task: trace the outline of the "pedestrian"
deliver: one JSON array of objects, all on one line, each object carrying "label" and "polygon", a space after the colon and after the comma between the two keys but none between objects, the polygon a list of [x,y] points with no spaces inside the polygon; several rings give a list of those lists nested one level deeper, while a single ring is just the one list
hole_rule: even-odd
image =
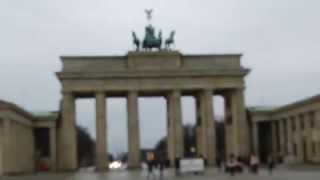
[{"label": "pedestrian", "polygon": [[220,170],[222,165],[222,160],[220,156],[218,155],[216,158],[216,164],[218,169]]},{"label": "pedestrian", "polygon": [[147,165],[148,169],[147,178],[148,179],[152,176],[156,177],[155,176],[154,172],[153,170],[155,162],[155,160],[154,153],[152,152],[148,152],[147,155]]},{"label": "pedestrian", "polygon": [[165,159],[163,155],[161,155],[159,159],[159,175],[160,179],[163,179],[163,173],[165,166]]},{"label": "pedestrian", "polygon": [[227,164],[226,171],[230,173],[231,176],[234,176],[235,175],[236,167],[236,160],[233,154],[230,154],[229,157]]},{"label": "pedestrian", "polygon": [[176,176],[180,176],[180,158],[176,157],[175,160],[175,170]]},{"label": "pedestrian", "polygon": [[255,174],[257,174],[259,170],[259,161],[257,156],[253,153],[250,157],[250,164],[251,172]]},{"label": "pedestrian", "polygon": [[269,155],[268,158],[268,170],[271,175],[275,166],[275,161],[273,156],[271,155]]}]

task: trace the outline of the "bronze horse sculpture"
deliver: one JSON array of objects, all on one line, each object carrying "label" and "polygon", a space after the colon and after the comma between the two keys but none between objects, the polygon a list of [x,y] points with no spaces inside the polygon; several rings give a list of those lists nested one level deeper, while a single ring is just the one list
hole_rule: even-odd
[{"label": "bronze horse sculpture", "polygon": [[136,47],[136,51],[139,51],[140,49],[140,41],[137,36],[135,32],[133,30],[132,34],[133,38],[133,42]]},{"label": "bronze horse sculpture", "polygon": [[170,34],[169,38],[166,39],[165,43],[165,47],[168,51],[169,50],[171,45],[175,43],[174,42],[175,31],[172,31]]}]

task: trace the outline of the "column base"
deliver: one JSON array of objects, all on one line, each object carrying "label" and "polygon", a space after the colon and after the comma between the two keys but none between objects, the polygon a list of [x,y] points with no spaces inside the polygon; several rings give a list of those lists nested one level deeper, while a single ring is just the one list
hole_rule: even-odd
[{"label": "column base", "polygon": [[96,166],[95,171],[96,172],[106,172],[110,169],[106,167],[102,168],[97,168]]},{"label": "column base", "polygon": [[131,166],[130,168],[130,165],[127,169],[131,171],[138,170],[142,169],[141,168],[141,166]]}]

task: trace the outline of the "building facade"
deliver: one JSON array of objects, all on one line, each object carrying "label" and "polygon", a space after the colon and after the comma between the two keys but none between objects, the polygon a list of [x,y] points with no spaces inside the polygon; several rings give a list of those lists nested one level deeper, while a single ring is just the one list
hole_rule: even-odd
[{"label": "building facade", "polygon": [[[38,116],[28,112],[12,103],[0,101],[0,175],[5,174],[9,174],[30,173],[38,170],[38,166],[42,163],[47,164],[49,169],[55,170],[55,128],[55,120],[56,115],[50,114],[50,120],[48,117]],[[47,142],[49,146],[42,145],[38,143],[37,139],[42,138],[47,133],[49,138],[39,142]],[[47,154],[43,154],[42,149],[50,148]],[[42,130],[41,137],[35,132]]]},{"label": "building facade", "polygon": [[259,155],[262,160],[266,160],[267,156],[271,154],[280,158],[286,163],[297,163],[316,162],[320,162],[320,94],[294,103],[279,107],[252,107],[248,109],[249,115],[251,122],[252,146],[252,150]]}]

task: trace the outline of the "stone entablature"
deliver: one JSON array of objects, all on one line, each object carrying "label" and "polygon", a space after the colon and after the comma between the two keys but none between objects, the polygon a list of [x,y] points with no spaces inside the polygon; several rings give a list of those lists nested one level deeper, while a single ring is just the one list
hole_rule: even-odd
[{"label": "stone entablature", "polygon": [[[183,55],[178,52],[172,51],[174,52],[130,52],[124,56],[61,56],[63,63],[63,67],[62,72],[85,72],[126,71],[129,69],[136,70],[160,70],[162,71],[166,69],[168,70],[177,69],[185,70],[208,69],[237,69],[237,70],[241,69],[245,70],[247,69],[241,67],[240,62],[241,54],[232,54],[192,55]],[[173,67],[171,66],[173,63]]]},{"label": "stone entablature", "polygon": [[237,54],[232,55],[183,55],[177,52],[131,52],[124,56],[62,56],[63,69],[57,75],[62,84],[63,92],[73,92],[83,95],[97,91],[108,91],[112,93],[114,91],[140,90],[141,91],[156,91],[176,89],[182,89],[187,92],[188,91],[203,89],[226,89],[245,88],[243,77],[250,71],[240,66],[240,59],[241,55]]}]

